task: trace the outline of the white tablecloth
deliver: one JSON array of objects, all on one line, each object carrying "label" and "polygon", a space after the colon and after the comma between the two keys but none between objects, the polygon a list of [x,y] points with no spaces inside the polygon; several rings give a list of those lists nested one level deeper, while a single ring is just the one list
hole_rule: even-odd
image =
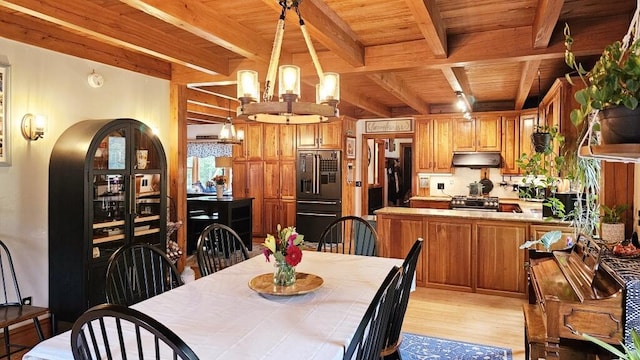
[{"label": "white tablecloth", "polygon": [[[267,263],[263,256],[258,256],[137,304],[132,307],[153,317],[171,329],[187,343],[202,360],[220,359],[342,359],[343,353],[373,296],[392,266],[401,264],[403,260],[305,251],[301,263],[296,267],[296,271],[318,275],[324,279],[324,285],[315,291],[304,295],[283,297],[261,295],[248,288],[248,282],[256,275],[273,272],[273,263]],[[23,360],[72,360],[69,331],[42,342],[25,354]]]}]

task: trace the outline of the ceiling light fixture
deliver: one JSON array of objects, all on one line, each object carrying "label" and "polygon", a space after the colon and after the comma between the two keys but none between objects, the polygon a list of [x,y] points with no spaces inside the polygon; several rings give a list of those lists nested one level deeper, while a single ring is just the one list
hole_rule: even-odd
[{"label": "ceiling light fixture", "polygon": [[230,99],[228,102],[228,117],[226,118],[226,122],[222,127],[218,136],[218,142],[225,144],[242,144],[244,137],[244,132],[241,130],[236,131],[236,129],[232,122],[231,112],[230,105]]},{"label": "ceiling light fixture", "polygon": [[[279,0],[282,10],[277,27],[262,98],[263,102],[260,103],[258,75],[256,71],[250,70],[239,70],[237,74],[237,97],[241,104],[237,111],[238,117],[249,120],[268,123],[297,124],[322,122],[338,115],[339,91],[339,74],[323,71],[299,10],[299,5],[302,0]],[[316,103],[299,101],[300,97],[300,68],[293,65],[281,65],[278,70],[278,85],[279,97],[276,101],[272,101],[276,76],[284,32],[286,12],[293,8],[299,17],[300,28],[319,79],[319,84],[316,85]]]},{"label": "ceiling light fixture", "polygon": [[455,91],[456,96],[457,98],[456,103],[456,107],[465,115],[463,115],[465,119],[470,120],[472,119],[468,99],[467,99],[462,91]]}]

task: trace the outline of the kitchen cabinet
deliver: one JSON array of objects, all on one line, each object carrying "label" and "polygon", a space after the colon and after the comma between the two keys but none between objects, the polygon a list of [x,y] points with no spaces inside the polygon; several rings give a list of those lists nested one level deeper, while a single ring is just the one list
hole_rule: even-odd
[{"label": "kitchen cabinet", "polygon": [[314,124],[301,124],[297,125],[297,147],[300,149],[330,149],[341,150],[343,142],[342,133],[342,120],[335,120],[333,121]]},{"label": "kitchen cabinet", "polygon": [[287,160],[296,161],[296,125],[288,125],[272,124],[266,123],[264,125],[263,134],[263,158],[265,161],[276,160]]},{"label": "kitchen cabinet", "polygon": [[237,132],[242,130],[244,133],[244,139],[241,144],[235,145],[232,146],[232,155],[235,161],[248,161],[263,160],[263,123],[249,122],[241,123],[239,122],[234,124]]},{"label": "kitchen cabinet", "polygon": [[[388,244],[380,241],[376,244],[377,252],[378,256],[404,259],[416,240],[420,237],[426,240],[426,235],[425,226],[422,217],[418,216],[395,216],[393,217],[377,218],[376,223],[376,230],[385,234],[394,234],[392,243]],[[429,243],[426,241],[421,252],[416,268],[416,286],[425,286],[425,272],[426,256],[425,245]]]},{"label": "kitchen cabinet", "polygon": [[453,151],[465,152],[484,151],[501,151],[501,132],[502,120],[500,115],[490,114],[477,114],[473,119],[457,118],[453,118],[453,134],[456,134],[453,138]]},{"label": "kitchen cabinet", "polygon": [[71,323],[89,307],[105,302],[105,276],[108,259],[119,247],[132,243],[150,243],[165,252],[166,246],[167,202],[167,173],[165,153],[160,141],[148,126],[134,119],[83,120],[64,131],[55,144],[51,154],[49,166],[49,283],[49,307],[56,320]]},{"label": "kitchen cabinet", "polygon": [[451,118],[447,117],[439,118],[434,118],[416,117],[415,122],[414,142],[415,144],[415,168],[417,173],[423,172],[438,173],[450,173],[451,169],[453,130]]},{"label": "kitchen cabinet", "polygon": [[434,218],[427,221],[426,259],[426,271],[425,282],[427,286],[466,291],[471,291],[473,287],[472,278],[472,246],[473,228],[471,222],[467,220],[447,219],[442,220]]},{"label": "kitchen cabinet", "polygon": [[287,200],[264,198],[264,224],[265,232],[276,236],[277,226],[279,224],[283,227],[295,225],[296,219],[296,204],[295,200]]},{"label": "kitchen cabinet", "polygon": [[252,232],[253,236],[260,236],[264,235],[263,224],[263,202],[264,168],[264,161],[245,161],[247,162],[234,161],[232,168],[233,174],[233,197],[238,198],[253,198],[252,217]]},{"label": "kitchen cabinet", "polygon": [[280,223],[283,227],[295,225],[295,215],[296,177],[295,161],[265,161],[264,168],[264,189],[263,194],[265,207],[264,211],[265,217],[265,224],[264,232],[274,234],[276,230],[276,226]]},{"label": "kitchen cabinet", "polygon": [[414,199],[410,199],[410,207],[415,208],[421,208],[442,209],[450,209],[450,200],[432,200]]},{"label": "kitchen cabinet", "polygon": [[520,174],[520,170],[516,162],[516,161],[520,156],[520,124],[521,118],[516,114],[505,114],[502,118],[502,148],[501,153],[503,161],[501,171],[502,175],[516,175]]},{"label": "kitchen cabinet", "polygon": [[506,222],[497,223],[477,221],[475,223],[477,267],[475,271],[476,285],[476,292],[483,292],[497,294],[501,292],[525,294],[526,290],[526,271],[523,265],[525,260],[525,251],[518,247],[526,241],[528,227],[526,223]]},{"label": "kitchen cabinet", "polygon": [[531,154],[535,151],[533,145],[531,137],[532,133],[535,131],[536,125],[538,122],[538,117],[537,108],[531,111],[522,112],[520,116],[520,149],[518,158],[523,154]]}]

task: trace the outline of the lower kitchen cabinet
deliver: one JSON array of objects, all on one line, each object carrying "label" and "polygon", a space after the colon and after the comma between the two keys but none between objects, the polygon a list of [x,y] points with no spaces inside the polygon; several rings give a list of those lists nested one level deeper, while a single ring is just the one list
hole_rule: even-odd
[{"label": "lower kitchen cabinet", "polygon": [[[562,232],[562,235],[559,241],[553,244],[550,249],[551,251],[556,250],[561,250],[567,248],[567,238],[575,238],[574,229],[575,228],[567,226],[532,224],[530,228],[530,238],[527,240],[537,240],[541,238],[544,234],[550,231],[558,230]],[[534,249],[543,251],[546,249],[540,244],[536,244]]]},{"label": "lower kitchen cabinet", "polygon": [[426,286],[439,287],[446,284],[446,288],[468,291],[472,291],[472,242],[473,230],[472,223],[467,220],[446,219],[442,221],[434,220],[428,220],[427,226],[426,257]]},{"label": "lower kitchen cabinet", "polygon": [[295,224],[296,218],[296,204],[295,200],[290,200],[270,199],[264,198],[264,222],[265,232],[269,234],[276,235],[277,224],[280,224],[283,228]]},{"label": "lower kitchen cabinet", "polygon": [[[381,231],[385,233],[394,234],[392,247],[379,241],[376,245],[377,256],[379,256],[404,259],[416,240],[420,237],[425,238],[424,223],[422,217],[411,217],[404,216],[392,219],[384,218],[376,220],[376,228],[378,233]],[[416,267],[416,286],[425,286],[424,272],[425,258],[425,247],[428,243],[424,244],[418,261]]]},{"label": "lower kitchen cabinet", "polygon": [[498,224],[489,222],[476,222],[476,252],[477,256],[476,281],[476,291],[493,293],[497,292],[526,293],[526,272],[524,267],[525,251],[518,247],[525,242],[528,228],[527,224],[502,222]]}]

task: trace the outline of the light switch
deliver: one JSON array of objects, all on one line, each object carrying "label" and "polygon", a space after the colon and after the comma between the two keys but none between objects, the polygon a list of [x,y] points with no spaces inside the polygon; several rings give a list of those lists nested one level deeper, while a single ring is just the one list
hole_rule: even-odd
[{"label": "light switch", "polygon": [[429,188],[429,177],[425,176],[420,176],[419,179],[419,187],[422,188]]}]

